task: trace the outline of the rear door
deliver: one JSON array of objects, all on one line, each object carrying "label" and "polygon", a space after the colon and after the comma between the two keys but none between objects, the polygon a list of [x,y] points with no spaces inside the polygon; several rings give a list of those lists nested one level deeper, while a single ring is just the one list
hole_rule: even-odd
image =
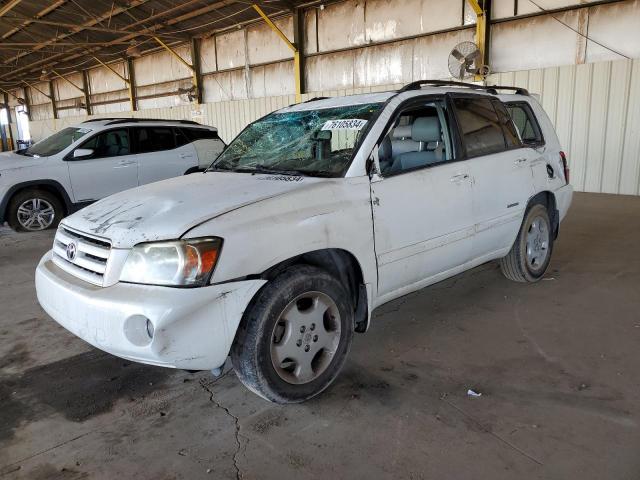
[{"label": "rear door", "polygon": [[475,234],[472,252],[472,259],[491,258],[504,249],[511,247],[519,229],[528,200],[533,195],[533,184],[531,170],[531,164],[538,156],[535,151],[522,145],[517,132],[503,104],[492,97],[476,95],[458,95],[452,97],[463,146],[473,180],[473,215],[475,219]]},{"label": "rear door", "polygon": [[189,170],[197,166],[197,155],[193,145],[179,129],[171,126],[157,125],[159,126],[148,126],[132,127],[133,133],[133,145],[135,149],[138,164],[139,180],[140,185],[146,184],[165,179],[183,175]]},{"label": "rear door", "polygon": [[186,127],[181,127],[182,131],[193,145],[197,154],[199,168],[203,169],[208,167],[218,157],[225,147],[224,142],[220,139],[216,130],[204,128]]},{"label": "rear door", "polygon": [[95,151],[91,156],[75,159],[72,151],[65,159],[67,163],[75,200],[77,203],[97,200],[112,194],[138,186],[138,166],[137,161],[131,150],[130,133],[128,128],[118,128],[100,132],[81,144],[76,148],[89,149]]}]

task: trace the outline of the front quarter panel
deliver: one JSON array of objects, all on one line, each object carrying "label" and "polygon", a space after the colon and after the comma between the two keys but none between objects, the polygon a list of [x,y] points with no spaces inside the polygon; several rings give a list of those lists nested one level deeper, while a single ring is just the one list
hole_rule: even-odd
[{"label": "front quarter panel", "polygon": [[[261,273],[283,261],[304,253],[327,248],[343,249],[354,255],[361,267],[365,283],[376,285],[376,275],[369,183],[368,177],[354,177],[350,178],[329,179],[285,195],[275,197],[232,211],[190,230],[184,237],[193,238],[208,236],[218,236],[224,239],[222,253],[211,282],[218,283]],[[291,181],[284,177],[265,177],[265,181]]]}]

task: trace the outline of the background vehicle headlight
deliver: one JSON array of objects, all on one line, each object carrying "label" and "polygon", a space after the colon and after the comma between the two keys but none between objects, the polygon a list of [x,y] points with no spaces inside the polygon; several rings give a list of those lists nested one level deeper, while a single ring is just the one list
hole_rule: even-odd
[{"label": "background vehicle headlight", "polygon": [[136,245],[129,254],[120,277],[121,281],[126,282],[152,285],[175,286],[201,286],[207,283],[217,262],[222,244],[222,238],[203,238],[198,239],[145,243]]}]

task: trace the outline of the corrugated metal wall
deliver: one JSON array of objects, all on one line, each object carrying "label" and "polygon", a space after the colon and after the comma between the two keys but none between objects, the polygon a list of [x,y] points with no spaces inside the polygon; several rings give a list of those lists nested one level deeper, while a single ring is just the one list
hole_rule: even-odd
[{"label": "corrugated metal wall", "polygon": [[530,92],[540,94],[544,108],[555,125],[562,144],[568,155],[571,169],[571,182],[578,191],[640,195],[640,60],[620,60],[498,74],[491,77],[492,83],[526,87]]}]

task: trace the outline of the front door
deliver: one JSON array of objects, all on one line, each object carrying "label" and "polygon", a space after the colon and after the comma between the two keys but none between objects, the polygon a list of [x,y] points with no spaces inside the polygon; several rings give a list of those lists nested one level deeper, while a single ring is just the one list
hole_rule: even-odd
[{"label": "front door", "polygon": [[138,168],[135,156],[131,154],[128,128],[121,128],[100,132],[81,144],[78,148],[93,150],[93,154],[89,156],[75,159],[72,152],[67,159],[67,163],[75,202],[77,203],[97,200],[118,192],[138,186]]},{"label": "front door", "polygon": [[447,105],[444,100],[426,99],[418,104],[404,109],[392,123],[378,150],[379,175],[372,180],[372,198],[375,233],[375,247],[379,273],[378,294],[381,303],[456,273],[470,258],[473,237],[472,184],[467,161],[457,161]]}]

